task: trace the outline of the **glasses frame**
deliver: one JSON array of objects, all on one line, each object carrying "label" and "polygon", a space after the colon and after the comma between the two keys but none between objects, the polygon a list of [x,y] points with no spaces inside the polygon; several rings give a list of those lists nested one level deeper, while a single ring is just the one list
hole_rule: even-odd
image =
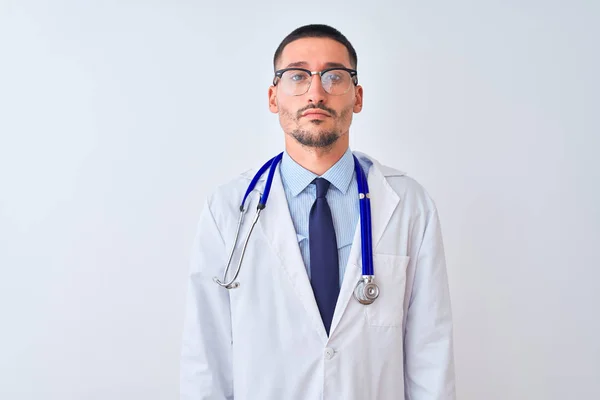
[{"label": "glasses frame", "polygon": [[[273,87],[277,86],[277,83],[282,79],[282,75],[286,72],[292,70],[305,72],[311,76],[319,75],[321,79],[324,74],[333,70],[342,70],[350,73],[351,78],[354,86],[358,86],[358,79],[356,70],[343,67],[334,67],[325,69],[321,71],[311,71],[307,69],[303,68],[295,67],[291,67],[275,71],[275,76],[273,80]],[[292,95],[295,96],[300,96],[306,94],[310,88],[312,84],[312,78],[305,92],[300,94]],[[333,95],[325,90],[326,93],[333,96],[338,96],[346,94],[349,91],[350,87],[345,92],[337,95]]]}]

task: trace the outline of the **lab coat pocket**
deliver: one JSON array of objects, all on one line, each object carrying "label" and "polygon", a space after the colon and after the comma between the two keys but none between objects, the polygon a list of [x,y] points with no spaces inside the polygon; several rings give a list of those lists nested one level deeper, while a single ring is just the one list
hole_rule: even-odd
[{"label": "lab coat pocket", "polygon": [[385,327],[400,327],[402,324],[404,311],[403,310],[406,280],[406,271],[410,258],[409,256],[404,256],[385,254],[373,254],[375,281],[379,287],[380,291],[379,297],[371,304],[366,307],[367,322],[370,326]]}]

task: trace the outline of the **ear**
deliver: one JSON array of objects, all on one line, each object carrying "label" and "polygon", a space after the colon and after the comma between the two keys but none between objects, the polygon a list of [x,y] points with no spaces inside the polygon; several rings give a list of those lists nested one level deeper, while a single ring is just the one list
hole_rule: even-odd
[{"label": "ear", "polygon": [[269,102],[269,110],[273,113],[278,113],[277,96],[277,88],[274,86],[272,84],[269,88],[268,92]]},{"label": "ear", "polygon": [[363,90],[362,86],[358,85],[355,89],[355,101],[353,109],[354,113],[358,113],[362,110],[363,104]]}]

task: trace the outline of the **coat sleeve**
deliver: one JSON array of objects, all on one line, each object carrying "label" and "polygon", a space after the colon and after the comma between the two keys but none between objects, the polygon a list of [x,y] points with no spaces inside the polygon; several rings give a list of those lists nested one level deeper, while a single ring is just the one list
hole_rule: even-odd
[{"label": "coat sleeve", "polygon": [[434,204],[433,209],[426,215],[421,243],[416,260],[415,273],[405,328],[405,400],[455,400],[455,386],[453,344],[453,328],[449,289],[440,223],[437,211]]},{"label": "coat sleeve", "polygon": [[180,400],[233,400],[232,363],[232,340],[229,298],[228,290],[217,285],[213,280],[214,275],[220,278],[226,262],[225,245],[207,201],[201,214],[192,251],[191,263],[187,280],[187,294],[180,363]]}]

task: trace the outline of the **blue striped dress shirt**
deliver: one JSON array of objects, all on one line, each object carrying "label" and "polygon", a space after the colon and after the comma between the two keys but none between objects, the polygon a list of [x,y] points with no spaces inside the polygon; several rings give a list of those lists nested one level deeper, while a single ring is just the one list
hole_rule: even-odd
[{"label": "blue striped dress shirt", "polygon": [[[332,215],[338,250],[340,285],[342,281],[349,256],[359,215],[358,187],[355,176],[353,154],[349,148],[337,163],[325,172],[321,177],[328,180],[331,184],[326,196]],[[309,214],[316,197],[316,187],[313,180],[319,176],[306,169],[294,161],[287,152],[284,152],[280,167],[282,181],[290,213],[296,232],[300,250],[310,280],[310,253],[308,236],[309,232]],[[361,159],[361,164],[367,175],[369,165],[365,165]]]}]

